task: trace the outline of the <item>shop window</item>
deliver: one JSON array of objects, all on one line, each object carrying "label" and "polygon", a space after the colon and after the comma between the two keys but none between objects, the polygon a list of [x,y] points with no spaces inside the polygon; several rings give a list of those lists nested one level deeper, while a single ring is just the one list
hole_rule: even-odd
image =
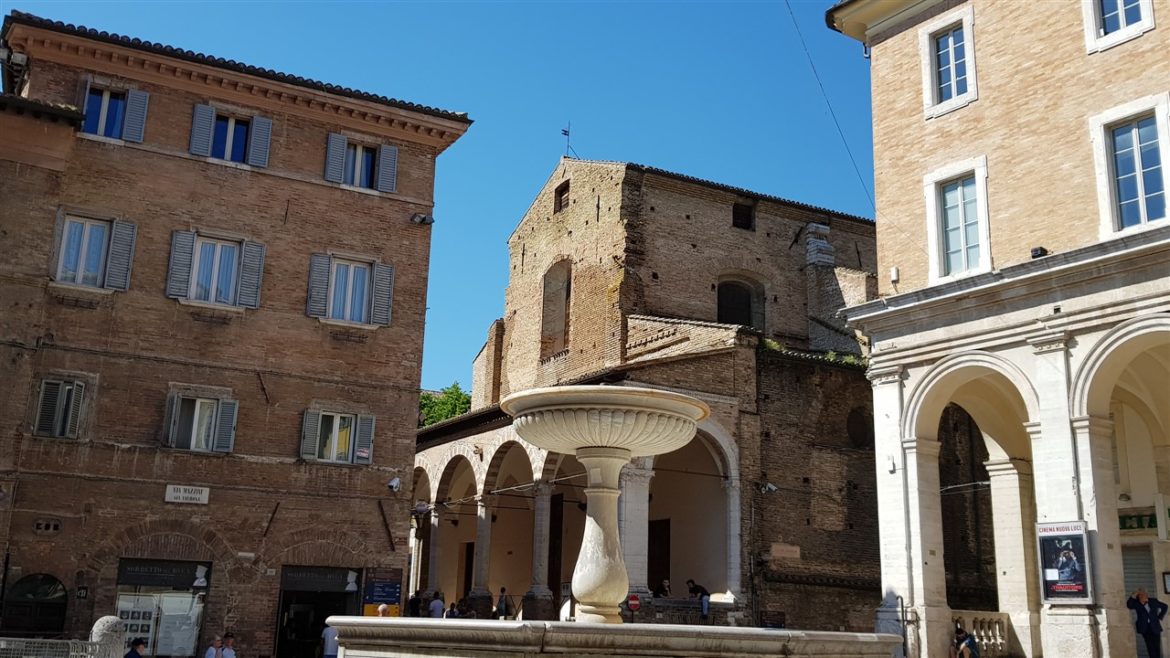
[{"label": "shop window", "polygon": [[205,600],[211,584],[211,563],[188,561],[133,559],[121,559],[118,564],[116,613],[121,621],[127,638],[141,637],[147,641],[146,655],[158,657],[183,658],[198,656]]}]

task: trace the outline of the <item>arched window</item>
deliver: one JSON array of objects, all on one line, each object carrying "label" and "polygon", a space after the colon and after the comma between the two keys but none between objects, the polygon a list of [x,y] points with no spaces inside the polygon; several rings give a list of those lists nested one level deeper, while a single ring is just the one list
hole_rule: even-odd
[{"label": "arched window", "polygon": [[22,637],[59,637],[64,630],[66,609],[68,600],[66,588],[58,579],[51,575],[41,573],[26,576],[10,586],[5,595],[3,620],[0,624],[0,631],[7,635]]},{"label": "arched window", "polygon": [[743,280],[733,279],[722,280],[718,285],[718,306],[717,321],[721,323],[751,326],[761,330],[765,329],[764,298],[762,287]]},{"label": "arched window", "polygon": [[571,274],[571,261],[566,259],[558,262],[548,269],[544,277],[541,342],[541,358],[548,358],[568,348],[570,326]]}]

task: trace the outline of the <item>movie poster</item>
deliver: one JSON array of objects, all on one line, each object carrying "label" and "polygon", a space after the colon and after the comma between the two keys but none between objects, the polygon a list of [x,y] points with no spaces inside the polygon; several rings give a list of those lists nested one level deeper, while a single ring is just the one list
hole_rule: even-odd
[{"label": "movie poster", "polygon": [[1037,531],[1043,601],[1047,603],[1083,604],[1092,602],[1090,560],[1087,552],[1086,525],[1084,521],[1037,524]]}]

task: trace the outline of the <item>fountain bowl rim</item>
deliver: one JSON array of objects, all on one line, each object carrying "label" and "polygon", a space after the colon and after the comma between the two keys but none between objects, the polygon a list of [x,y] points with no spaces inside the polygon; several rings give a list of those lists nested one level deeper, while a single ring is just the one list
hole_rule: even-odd
[{"label": "fountain bowl rim", "polygon": [[667,390],[642,387],[606,385],[573,385],[535,388],[512,393],[500,401],[500,409],[514,417],[543,410],[573,408],[619,408],[671,413],[686,417],[698,424],[710,416],[709,405],[691,396]]}]

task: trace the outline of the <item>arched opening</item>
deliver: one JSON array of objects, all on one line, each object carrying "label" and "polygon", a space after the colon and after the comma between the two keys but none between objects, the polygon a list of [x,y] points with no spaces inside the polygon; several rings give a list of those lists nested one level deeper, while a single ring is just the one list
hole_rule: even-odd
[{"label": "arched opening", "polygon": [[509,441],[500,446],[493,458],[489,467],[485,488],[493,500],[494,506],[492,518],[488,590],[498,598],[500,587],[505,587],[508,595],[508,614],[515,617],[523,595],[532,583],[533,507],[532,467],[528,454],[518,442]]},{"label": "arched opening", "polygon": [[549,358],[567,349],[570,335],[570,323],[572,271],[571,260],[565,259],[554,264],[544,275],[541,338],[541,359]]},{"label": "arched opening", "polygon": [[64,630],[68,597],[66,587],[52,575],[40,573],[26,576],[17,581],[9,587],[4,599],[1,632],[7,636],[50,638],[61,636]]},{"label": "arched opening", "polygon": [[471,589],[475,550],[478,489],[473,468],[465,457],[456,456],[446,466],[440,479],[432,520],[432,539],[436,544],[430,559],[437,561],[437,568],[431,570],[437,590],[441,592],[445,603],[456,602],[467,596]]},{"label": "arched opening", "polygon": [[751,326],[761,330],[765,329],[764,292],[762,285],[744,278],[733,278],[725,277],[720,280],[717,290],[717,321],[721,323]]},{"label": "arched opening", "polygon": [[991,611],[998,609],[990,479],[986,466],[989,456],[980,431],[973,418],[961,407],[953,403],[944,408],[938,430],[940,443],[939,478],[944,535],[944,559],[946,575],[947,604],[953,609]]}]

